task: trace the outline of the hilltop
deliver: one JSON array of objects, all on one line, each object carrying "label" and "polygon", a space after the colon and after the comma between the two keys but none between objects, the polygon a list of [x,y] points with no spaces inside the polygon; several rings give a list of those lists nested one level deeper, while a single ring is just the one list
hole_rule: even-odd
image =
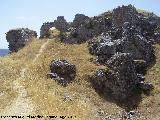
[{"label": "hilltop", "polygon": [[[79,14],[75,18],[75,22],[71,25],[65,21],[63,17],[58,17],[55,22],[43,23],[41,30],[41,35],[40,39],[34,37],[38,35],[33,31],[25,32],[25,29],[12,30],[8,32],[13,37],[17,31],[17,36],[22,33],[26,33],[16,41],[23,41],[16,45],[14,39],[10,39],[11,43],[13,43],[10,49],[13,53],[3,58],[0,58],[0,67],[2,68],[0,74],[0,111],[2,115],[9,114],[9,115],[16,114],[25,116],[30,114],[33,115],[58,115],[56,116],[64,115],[70,118],[65,119],[90,120],[96,120],[111,119],[122,120],[120,119],[158,120],[160,116],[160,103],[159,101],[160,91],[159,87],[160,83],[160,49],[159,40],[157,36],[159,28],[153,26],[156,24],[149,23],[158,19],[158,17],[148,22],[148,18],[141,23],[137,25],[137,15],[143,16],[141,20],[151,15],[155,17],[152,13],[145,14],[137,13],[135,8],[132,6],[116,8],[114,13],[107,12],[92,18]],[[50,65],[52,60],[62,60],[64,59],[76,66],[76,76],[74,80],[65,87],[60,84],[55,80],[47,77],[47,74],[50,73]],[[138,72],[142,75],[141,80],[145,75],[145,82],[151,82],[154,87],[146,96],[145,92],[137,91],[139,96],[128,98],[133,91],[120,83],[118,87],[112,82],[113,80],[116,84],[120,82],[134,88],[139,83]],[[117,19],[116,16],[123,9],[131,10],[132,19],[128,18],[128,14],[121,14],[125,19]],[[111,97],[103,94],[107,88],[114,88],[110,90],[114,92],[115,88],[117,88],[116,94]],[[143,69],[134,65],[133,60],[138,60],[145,61],[145,66]],[[113,71],[119,70],[120,76],[110,78],[110,70]],[[131,26],[135,24],[141,28],[141,31],[136,30]],[[107,74],[107,79],[97,75],[99,70],[100,75]],[[126,77],[123,71],[127,69],[128,72]],[[109,20],[114,21],[114,28]],[[131,57],[127,55],[131,53],[135,54]],[[105,28],[102,20],[106,21]],[[138,33],[142,37],[135,37]],[[133,41],[136,43],[128,42],[128,39]],[[130,101],[121,100],[122,97]],[[127,23],[125,28],[124,24],[127,20]],[[125,41],[123,45],[121,40]],[[57,21],[61,21],[59,25]],[[145,21],[144,25],[140,25]],[[133,74],[129,72],[133,70]],[[145,68],[146,73],[143,73]],[[127,10],[126,13],[130,13]],[[148,25],[150,26],[148,30]]]}]

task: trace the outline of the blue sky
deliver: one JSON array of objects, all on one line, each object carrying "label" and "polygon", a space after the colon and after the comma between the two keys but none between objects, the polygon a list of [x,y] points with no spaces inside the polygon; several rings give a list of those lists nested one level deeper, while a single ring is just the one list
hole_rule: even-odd
[{"label": "blue sky", "polygon": [[99,14],[108,10],[110,10],[120,5],[126,5],[131,4],[135,6],[137,8],[143,9],[154,12],[155,14],[160,15],[160,0],[0,0],[0,17],[1,15],[0,24],[0,48],[8,48],[8,43],[7,43],[5,38],[5,34],[8,30],[16,28],[26,27],[30,29],[36,30],[39,35],[40,29],[40,28],[43,22],[52,21],[58,16],[66,16],[64,17],[68,20],[66,21],[72,21],[76,13],[82,13],[89,16],[94,16]]}]

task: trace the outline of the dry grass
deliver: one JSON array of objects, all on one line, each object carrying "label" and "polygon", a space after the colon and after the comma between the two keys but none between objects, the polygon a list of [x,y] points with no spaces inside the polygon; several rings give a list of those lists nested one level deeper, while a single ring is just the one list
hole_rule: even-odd
[{"label": "dry grass", "polygon": [[151,69],[147,71],[146,80],[147,81],[148,81],[152,82],[155,87],[154,91],[152,92],[150,96],[143,96],[143,98],[141,102],[141,103],[138,108],[139,110],[145,117],[141,119],[146,119],[147,117],[147,120],[159,120],[160,118],[160,45],[155,45],[156,57],[156,63]]},{"label": "dry grass", "polygon": [[[83,120],[98,120],[103,117],[98,116],[97,113],[98,109],[101,109],[110,114],[120,119],[120,115],[124,109],[118,106],[114,103],[107,101],[100,97],[91,86],[88,80],[88,76],[94,73],[98,68],[104,68],[104,66],[100,66],[92,63],[90,59],[94,57],[90,55],[86,44],[76,45],[66,45],[52,39],[49,40],[49,43],[44,50],[44,51],[37,59],[34,64],[32,61],[35,57],[43,43],[46,42],[46,39],[36,41],[34,40],[24,48],[17,53],[12,54],[7,57],[0,59],[0,66],[4,69],[1,69],[0,75],[0,90],[2,89],[7,92],[8,97],[3,97],[3,102],[0,98],[0,105],[4,103],[4,104],[1,108],[5,107],[9,101],[16,97],[15,91],[12,91],[11,82],[19,76],[19,73],[22,68],[27,66],[27,70],[25,75],[25,79],[21,82],[27,90],[29,95],[33,101],[33,102],[36,107],[35,114],[44,115],[56,115],[77,116],[72,119]],[[137,109],[139,111],[142,113],[141,120],[146,119],[150,119],[159,120],[160,116],[160,88],[159,90],[160,82],[160,47],[158,44],[156,47],[157,62],[154,67],[149,70],[146,76],[147,80],[152,80],[155,86],[155,90],[152,92],[151,96],[143,96],[142,101]],[[61,87],[63,86],[57,84],[57,82],[51,79],[47,79],[46,74],[50,72],[49,69],[49,63],[54,59],[65,59],[71,63],[76,65],[77,71],[77,75],[75,80],[66,87]]]},{"label": "dry grass", "polygon": [[[94,115],[95,117],[96,108],[95,110],[94,105],[90,100],[92,96],[93,98],[96,94],[95,91],[91,88],[87,81],[89,75],[94,73],[97,69],[102,67],[104,66],[98,66],[89,61],[92,56],[88,53],[88,51],[87,44],[75,45],[66,45],[51,39],[43,54],[37,59],[36,63],[32,64],[32,62],[29,66],[26,77],[26,82],[25,80],[24,84],[29,92],[30,95],[35,103],[37,107],[37,111],[36,114],[47,115],[54,115],[52,114],[58,115],[77,116],[77,119],[84,120],[87,118],[91,120]],[[50,72],[49,70],[49,66],[50,62],[54,59],[65,59],[71,63],[75,64],[77,68],[77,75],[76,80],[65,88],[57,84],[54,80],[48,79],[46,78],[46,74]],[[65,97],[66,96],[70,96],[69,100],[64,101]]]},{"label": "dry grass", "polygon": [[27,65],[27,63],[31,62],[34,56],[41,46],[41,44],[45,41],[38,41],[34,40],[31,43],[36,45],[31,48],[31,44],[28,44],[25,48],[20,50],[18,53],[14,53],[9,55],[5,57],[0,57],[0,112],[3,109],[12,102],[15,97],[16,99],[17,94],[15,90],[13,88],[13,81],[20,77],[20,71],[23,67]]}]

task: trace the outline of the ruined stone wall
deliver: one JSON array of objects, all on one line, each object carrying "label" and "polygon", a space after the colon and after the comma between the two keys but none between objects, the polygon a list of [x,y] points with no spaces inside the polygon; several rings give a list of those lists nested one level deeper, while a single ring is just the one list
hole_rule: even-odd
[{"label": "ruined stone wall", "polygon": [[54,27],[62,32],[66,32],[67,31],[69,27],[69,23],[67,23],[67,22],[64,18],[64,16],[58,16],[56,21],[55,19],[54,22],[49,22],[43,23],[42,27],[41,25],[40,34],[40,38],[48,37],[49,35],[49,29],[53,27]]},{"label": "ruined stone wall", "polygon": [[49,36],[48,32],[49,34],[49,29],[53,27],[54,27],[54,22],[45,22],[47,23],[43,23],[42,27],[41,25],[40,34],[40,38],[48,37]]},{"label": "ruined stone wall", "polygon": [[60,30],[62,32],[67,32],[69,28],[69,25],[65,19],[64,16],[59,16],[58,15],[57,20],[54,21],[54,25],[56,29]]},{"label": "ruined stone wall", "polygon": [[19,29],[14,29],[10,30],[6,33],[6,37],[7,41],[9,44],[9,50],[12,52],[16,52],[20,49],[25,46],[26,43],[32,39],[32,38],[37,37],[37,35],[36,31],[31,30],[27,28],[17,28]]},{"label": "ruined stone wall", "polygon": [[135,21],[139,18],[137,16],[138,12],[137,12],[135,7],[131,5],[127,5],[129,6],[125,6],[119,7],[113,10],[112,17],[112,22],[114,26],[119,27],[123,26],[124,22],[128,22],[132,23],[137,22]]}]

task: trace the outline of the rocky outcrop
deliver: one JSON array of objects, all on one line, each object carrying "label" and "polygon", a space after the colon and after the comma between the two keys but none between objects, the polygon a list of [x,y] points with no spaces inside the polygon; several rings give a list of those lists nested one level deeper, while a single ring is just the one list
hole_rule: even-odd
[{"label": "rocky outcrop", "polygon": [[56,18],[58,19],[53,22],[49,22],[43,23],[42,27],[41,25],[40,34],[40,38],[49,37],[49,30],[53,27],[54,27],[60,31],[61,32],[67,32],[69,28],[69,23],[67,23],[67,22],[64,18],[64,16],[59,16]]},{"label": "rocky outcrop", "polygon": [[89,17],[84,15],[85,14],[76,14],[74,19],[72,23],[71,22],[71,27],[77,28],[82,25],[86,23],[85,22],[89,20],[90,18]]},{"label": "rocky outcrop", "polygon": [[103,84],[103,90],[110,92],[115,99],[118,100],[123,100],[130,96],[134,93],[133,91],[140,82],[140,80],[137,75],[135,68],[134,62],[133,61],[133,57],[128,53],[117,53],[107,61],[108,70],[104,71],[100,70],[98,71],[102,71],[96,73],[92,82],[96,82],[98,80],[102,81],[98,84],[100,85]]},{"label": "rocky outcrop", "polygon": [[12,52],[16,52],[20,49],[25,46],[27,42],[31,40],[31,39],[35,37],[35,38],[37,37],[37,33],[34,31],[27,28],[20,28],[16,29],[10,30],[6,33],[6,37],[8,44],[9,42],[9,50]]},{"label": "rocky outcrop", "polygon": [[97,16],[90,18],[89,17],[82,14],[79,14],[75,15],[75,18],[71,24],[71,26],[68,33],[66,34],[65,32],[61,38],[63,42],[68,43],[81,43],[85,42],[89,39],[95,37],[93,36],[97,36],[106,31],[111,27],[111,19],[107,18],[106,18],[103,16]]},{"label": "rocky outcrop", "polygon": [[63,16],[56,17],[58,18],[54,22],[44,23],[41,28],[41,32],[40,34],[41,38],[46,37],[48,37],[48,33],[50,28],[54,27],[60,31],[61,32],[61,36],[60,37],[62,42],[69,43],[82,43],[95,36],[99,35],[103,32],[104,32],[110,28],[111,28],[111,19],[101,15],[102,16],[96,16],[91,18],[82,14],[76,14],[74,19],[73,22],[69,23],[67,23]]},{"label": "rocky outcrop", "polygon": [[115,99],[120,100],[126,99],[128,97],[132,95],[133,95],[134,92],[133,91],[136,87],[137,84],[141,82],[140,81],[138,77],[136,72],[135,67],[133,60],[133,58],[130,53],[120,53],[116,54],[107,61],[107,66],[108,66],[110,70],[111,71],[107,73],[107,81],[105,83],[105,87],[110,89]]},{"label": "rocky outcrop", "polygon": [[51,74],[50,72],[48,75],[49,77],[57,81],[62,85],[65,86],[73,80],[75,79],[76,75],[76,69],[75,65],[69,63],[65,60],[53,60],[50,65]]},{"label": "rocky outcrop", "polygon": [[67,23],[67,22],[64,18],[64,16],[59,16],[58,15],[57,20],[54,21],[54,27],[60,31],[63,32],[67,32],[69,28],[69,23]]},{"label": "rocky outcrop", "polygon": [[144,76],[148,67],[154,63],[155,59],[153,44],[159,43],[159,33],[157,29],[158,24],[152,20],[148,17],[140,16],[136,10],[133,6],[129,5],[130,6],[125,6],[119,7],[113,10],[112,17],[112,28],[109,30],[89,41],[89,52],[93,55],[97,55],[97,62],[106,66],[109,70],[98,70],[94,76],[92,77],[92,81],[93,85],[96,89],[100,89],[101,92],[110,92],[114,99],[119,100],[124,100],[135,94],[134,93],[134,90],[138,89],[138,90],[146,92],[146,91],[150,91],[155,87],[150,83],[146,83]]},{"label": "rocky outcrop", "polygon": [[45,22],[47,23],[43,23],[42,27],[41,25],[40,34],[40,38],[44,38],[49,36],[49,29],[53,27],[54,27],[54,22]]},{"label": "rocky outcrop", "polygon": [[137,12],[135,7],[131,5],[127,5],[129,6],[125,6],[119,7],[113,10],[112,17],[112,22],[114,26],[118,27],[122,27],[125,21],[126,22],[135,23],[136,22],[138,18],[137,14],[139,13]]}]

